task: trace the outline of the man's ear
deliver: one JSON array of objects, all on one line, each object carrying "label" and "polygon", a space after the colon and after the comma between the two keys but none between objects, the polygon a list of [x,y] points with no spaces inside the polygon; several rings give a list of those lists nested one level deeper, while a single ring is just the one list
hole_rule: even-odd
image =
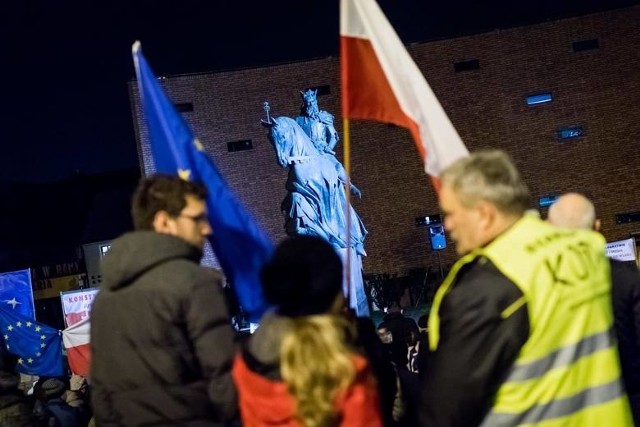
[{"label": "man's ear", "polygon": [[491,228],[493,226],[496,220],[497,209],[494,204],[484,200],[480,200],[482,201],[477,202],[476,209],[478,212],[480,217],[479,219],[483,229]]},{"label": "man's ear", "polygon": [[167,211],[161,210],[155,214],[153,221],[153,227],[154,231],[167,234],[171,234],[172,230],[171,223],[172,218]]},{"label": "man's ear", "polygon": [[601,220],[598,218],[594,220],[593,230],[597,232],[600,232],[601,228]]}]

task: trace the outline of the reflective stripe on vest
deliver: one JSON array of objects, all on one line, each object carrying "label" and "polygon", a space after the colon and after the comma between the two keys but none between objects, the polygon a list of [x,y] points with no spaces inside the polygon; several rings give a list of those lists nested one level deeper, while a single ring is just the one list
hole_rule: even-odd
[{"label": "reflective stripe on vest", "polygon": [[569,365],[576,362],[581,358],[592,354],[598,351],[608,349],[612,339],[613,334],[612,330],[607,330],[584,338],[576,344],[565,346],[538,360],[524,364],[516,364],[507,378],[509,382],[514,382],[525,381],[542,376],[546,373],[551,370]]},{"label": "reflective stripe on vest", "polygon": [[533,424],[570,415],[586,407],[601,404],[621,398],[624,394],[620,381],[617,379],[608,383],[597,386],[584,390],[577,394],[563,399],[556,399],[546,404],[536,405],[522,413],[511,414],[501,413],[490,413],[485,419],[480,427],[503,426],[514,426],[524,424]]}]

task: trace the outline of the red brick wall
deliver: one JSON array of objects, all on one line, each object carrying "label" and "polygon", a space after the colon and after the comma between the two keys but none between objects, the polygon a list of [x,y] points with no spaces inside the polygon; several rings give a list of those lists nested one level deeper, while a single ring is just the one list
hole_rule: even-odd
[{"label": "red brick wall", "polygon": [[[594,199],[608,241],[627,238],[630,232],[640,231],[640,223],[616,226],[614,214],[640,210],[639,183],[636,175],[640,162],[640,6],[589,16],[410,46],[409,50],[470,150],[501,147],[512,155],[529,183],[534,201],[543,193],[581,191]],[[270,101],[273,115],[297,116],[299,109],[299,89],[330,84],[332,94],[319,97],[320,107],[334,113],[341,134],[338,58],[329,58],[256,69],[172,77],[164,80],[167,91],[176,103],[193,102],[193,111],[184,114],[232,187],[275,241],[284,237],[280,203],[285,194],[286,171],[277,165],[275,155],[260,124],[263,101]],[[405,130],[368,122],[352,123],[352,179],[361,189],[364,197],[353,204],[370,232],[365,246],[369,256],[364,260],[365,273],[404,273],[412,267],[437,266],[437,256],[430,250],[425,229],[415,227],[414,217],[438,212],[437,201],[409,135]],[[140,111],[132,85],[132,103],[142,158],[148,158],[148,139],[140,120]],[[582,125],[585,136],[561,142],[555,136],[559,126]],[[552,91],[554,99],[551,103],[530,107],[523,102],[527,94]],[[226,142],[252,138],[254,150],[228,153]],[[572,42],[598,38],[600,49],[573,53]],[[480,70],[454,73],[453,62],[479,59]],[[442,255],[445,264],[455,259],[452,243]]]}]

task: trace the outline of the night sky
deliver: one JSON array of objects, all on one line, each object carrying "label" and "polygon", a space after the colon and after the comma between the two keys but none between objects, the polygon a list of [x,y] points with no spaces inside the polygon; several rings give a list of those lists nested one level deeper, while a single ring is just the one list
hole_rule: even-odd
[{"label": "night sky", "polygon": [[[176,1],[162,0],[93,2],[60,0],[4,0],[0,14],[0,30],[3,92],[2,160],[0,183],[19,181],[37,183],[65,180],[77,173],[93,174],[138,167],[138,162],[126,82],[134,76],[130,50],[131,44],[137,39],[142,41],[145,55],[157,74],[165,75],[239,68],[338,55],[338,0],[226,1]],[[436,3],[429,1],[379,0],[381,6],[405,43],[430,40],[503,28],[635,4],[639,0],[501,0],[459,0]]]},{"label": "night sky", "polygon": [[[81,244],[112,239],[131,228],[129,198],[140,174],[127,85],[134,75],[130,45],[140,39],[146,56],[156,74],[165,76],[186,73],[227,70],[339,55],[339,0],[286,0],[266,1],[216,0],[198,1],[140,0],[92,2],[72,0],[5,0],[0,7],[0,74],[2,82],[0,196],[3,202],[0,212],[0,272],[74,260]],[[477,33],[638,4],[640,0],[452,0],[438,3],[424,0],[379,0],[381,7],[405,44]]]}]

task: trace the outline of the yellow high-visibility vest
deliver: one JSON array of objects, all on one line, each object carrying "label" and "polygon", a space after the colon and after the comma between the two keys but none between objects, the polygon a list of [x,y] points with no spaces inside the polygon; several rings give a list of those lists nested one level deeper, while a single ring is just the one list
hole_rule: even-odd
[{"label": "yellow high-visibility vest", "polygon": [[485,247],[474,251],[460,259],[437,291],[429,318],[429,341],[432,352],[436,349],[439,341],[439,308],[461,268],[480,257],[488,259],[523,292],[523,296],[502,312],[501,316],[506,319],[525,304],[528,311],[530,334],[505,381],[498,390],[492,408],[482,424],[483,427],[500,426],[582,427],[589,426],[633,426],[631,415],[620,377],[620,368],[614,336],[609,263],[605,255],[604,240],[598,233],[556,228],[542,221],[534,215],[526,215],[510,228]]}]

